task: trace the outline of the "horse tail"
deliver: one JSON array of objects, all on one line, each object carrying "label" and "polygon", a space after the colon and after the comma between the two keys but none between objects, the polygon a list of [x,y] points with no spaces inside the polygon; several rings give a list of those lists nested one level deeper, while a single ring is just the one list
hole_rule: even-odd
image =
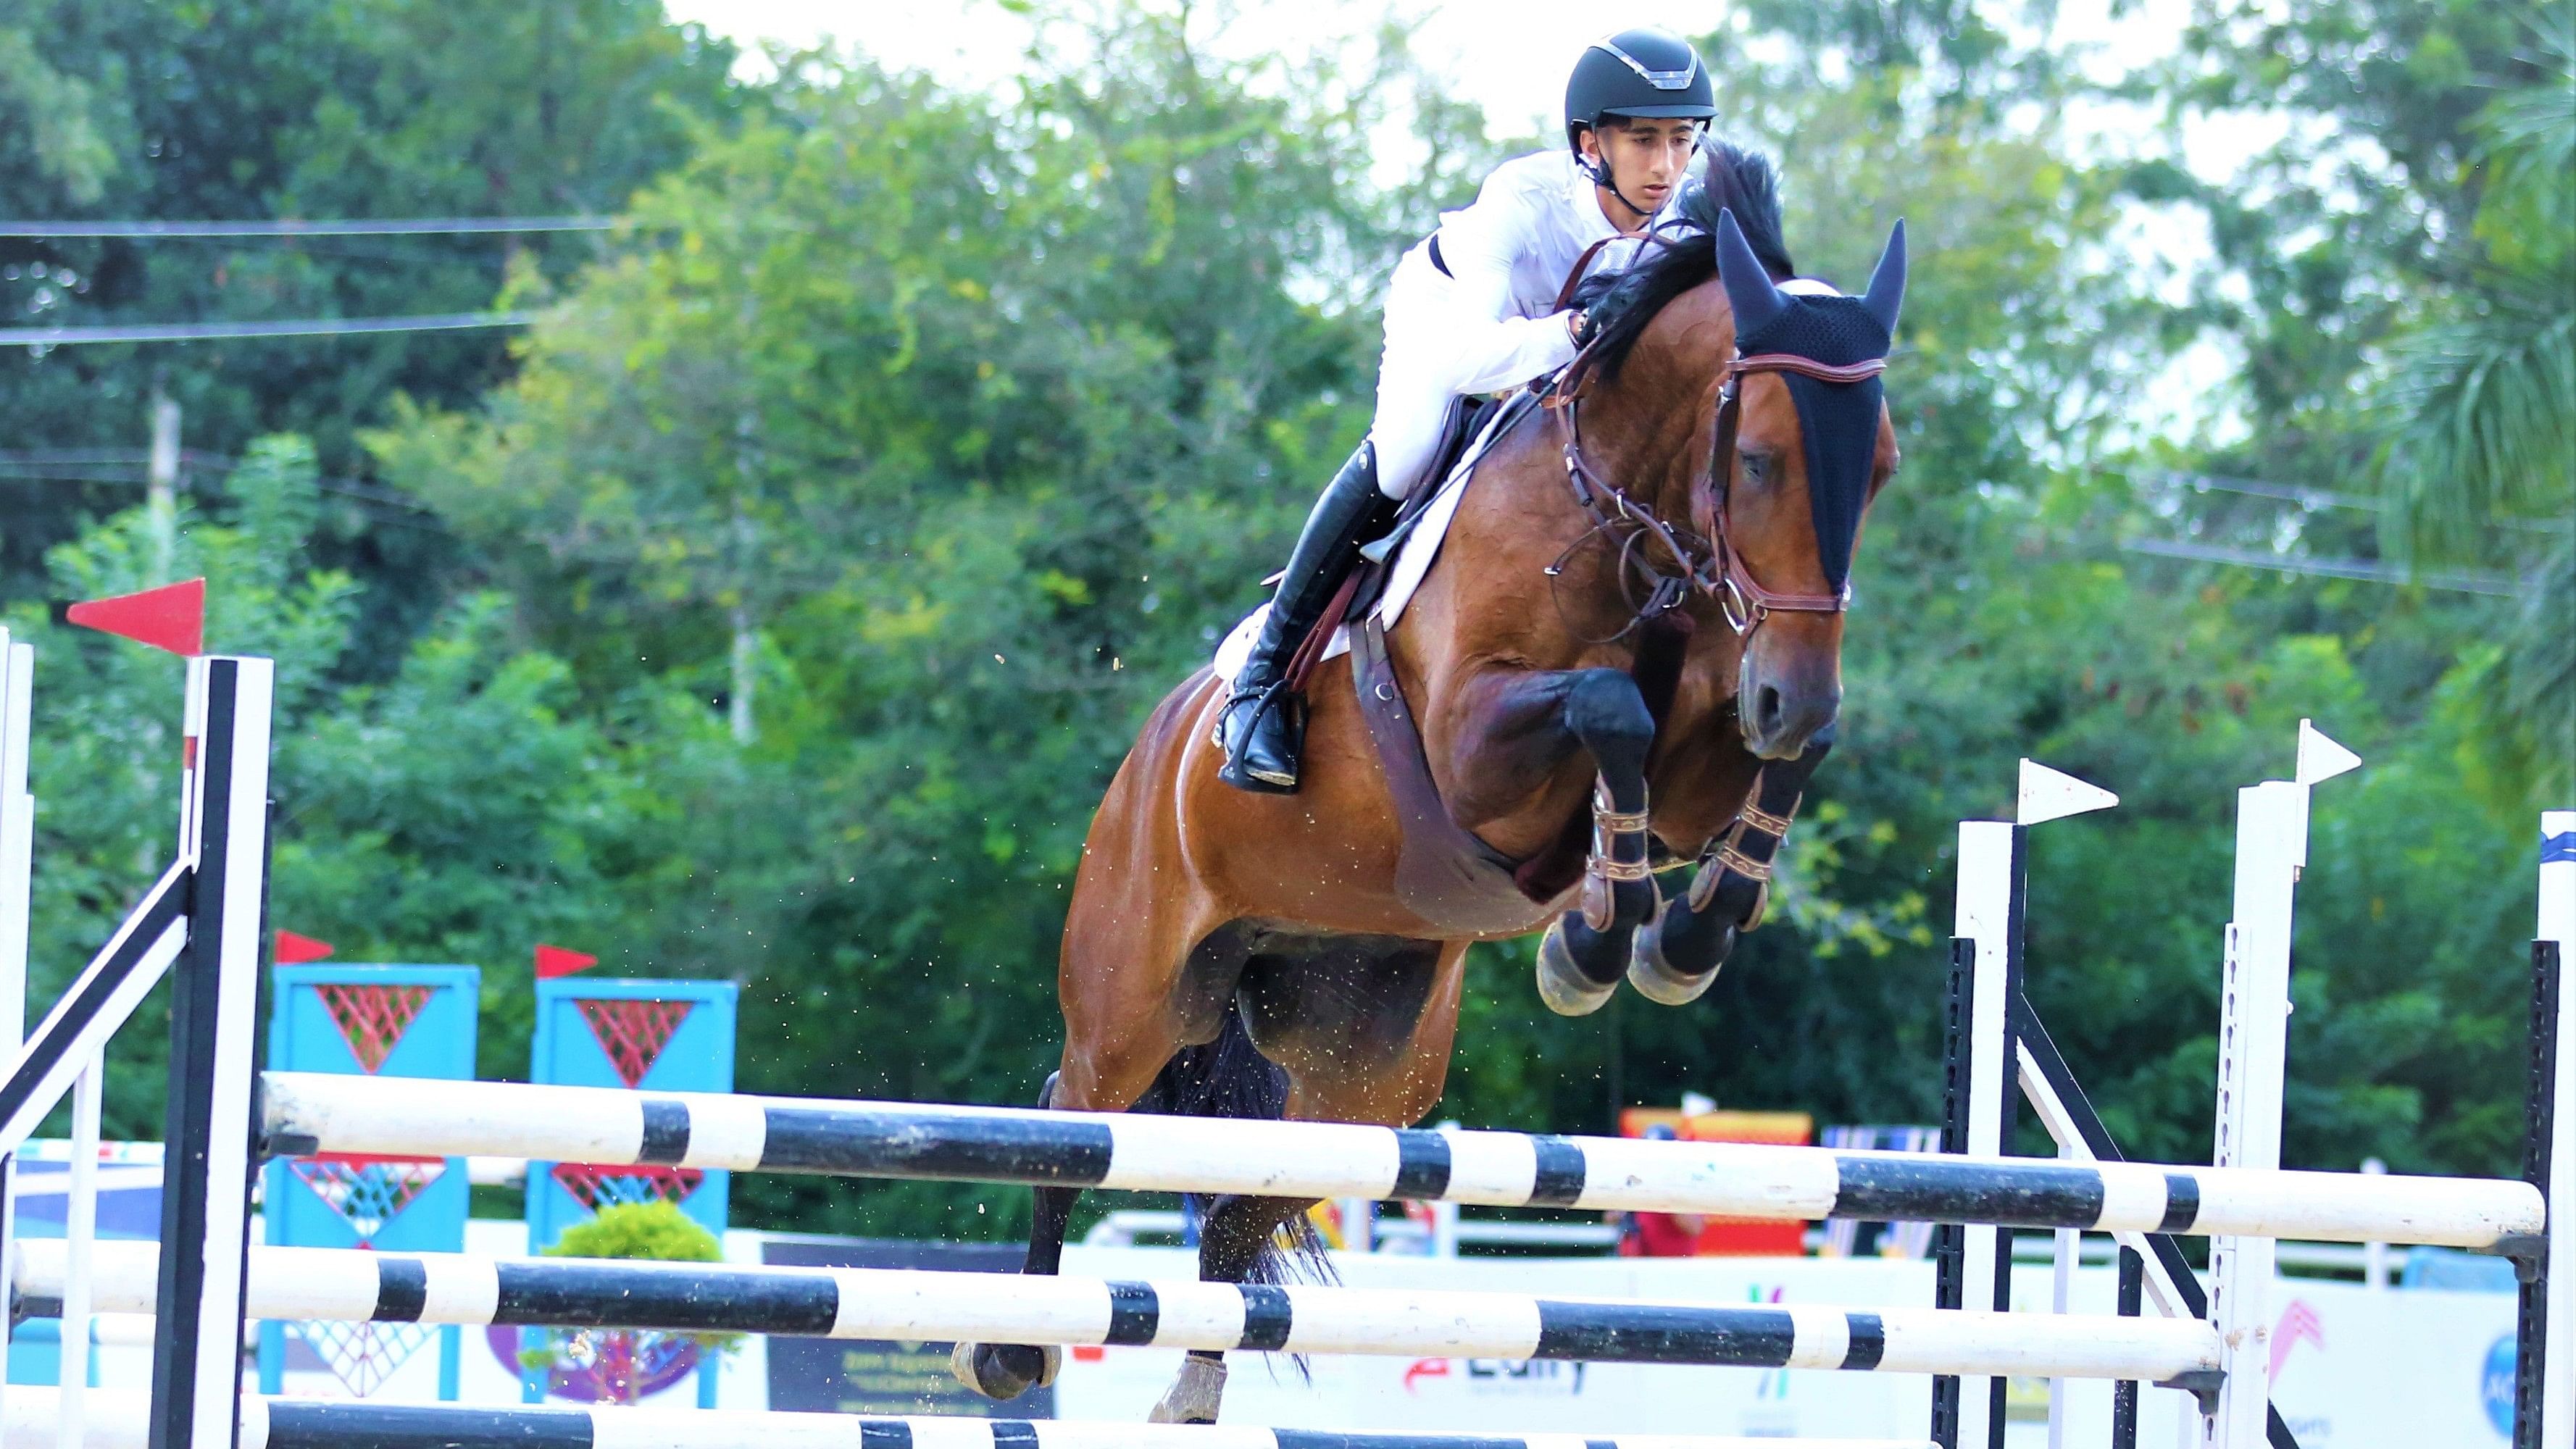
[{"label": "horse tail", "polygon": [[[1283,1120],[1290,1088],[1286,1072],[1261,1054],[1249,1036],[1239,1004],[1230,1001],[1215,1040],[1183,1048],[1172,1057],[1133,1110],[1184,1116],[1252,1120]],[[1308,1216],[1300,1212],[1255,1258],[1245,1281],[1272,1286],[1293,1281],[1336,1282],[1323,1239]],[[1194,1195],[1184,1196],[1184,1209],[1194,1229],[1204,1215],[1204,1204]]]}]

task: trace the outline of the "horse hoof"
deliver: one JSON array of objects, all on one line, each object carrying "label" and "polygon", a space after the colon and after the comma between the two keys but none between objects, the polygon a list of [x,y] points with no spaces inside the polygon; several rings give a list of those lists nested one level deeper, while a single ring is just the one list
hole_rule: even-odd
[{"label": "horse hoof", "polygon": [[1581,971],[1565,942],[1562,920],[1549,926],[1537,954],[1536,983],[1543,1002],[1554,1013],[1570,1017],[1588,1015],[1604,1006],[1616,991],[1617,979],[1605,984],[1593,980]]},{"label": "horse hoof", "polygon": [[991,1345],[960,1341],[952,1351],[950,1369],[959,1382],[971,1390],[995,1401],[1013,1400],[1034,1387],[1047,1387],[1055,1381],[1062,1365],[1062,1350],[1059,1346]]},{"label": "horse hoof", "polygon": [[1695,976],[1675,971],[1664,958],[1661,948],[1661,922],[1636,932],[1626,978],[1639,994],[1662,1006],[1683,1006],[1697,999],[1711,987],[1723,964],[1724,958]]},{"label": "horse hoof", "polygon": [[1179,1376],[1148,1417],[1148,1422],[1162,1424],[1212,1425],[1216,1423],[1226,1378],[1226,1367],[1223,1362],[1192,1356],[1185,1358]]}]

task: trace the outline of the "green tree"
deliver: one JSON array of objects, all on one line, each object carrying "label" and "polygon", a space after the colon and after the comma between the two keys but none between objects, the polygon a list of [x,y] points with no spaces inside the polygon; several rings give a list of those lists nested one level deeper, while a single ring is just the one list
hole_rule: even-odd
[{"label": "green tree", "polygon": [[[750,97],[728,77],[733,49],[666,20],[651,0],[435,3],[418,0],[285,0],[256,6],[178,5],[158,0],[27,0],[0,23],[0,115],[29,121],[0,127],[0,190],[15,217],[168,220],[619,213],[629,195],[729,121]],[[366,467],[352,431],[377,421],[392,392],[459,405],[508,373],[506,333],[477,331],[348,338],[8,349],[0,358],[0,401],[13,423],[0,475],[0,599],[41,593],[44,550],[132,503],[155,390],[179,402],[189,452],[223,459],[263,433],[290,429],[312,438],[326,475],[345,479]],[[597,253],[592,236],[0,240],[0,305],[17,323],[69,325],[478,312],[493,304],[509,261],[560,273]],[[369,647],[351,652],[351,668],[388,667],[431,613],[454,552],[402,502],[335,482],[323,546],[338,565],[397,586],[372,592]],[[220,464],[192,463],[193,482],[213,487]]]},{"label": "green tree", "polygon": [[2384,408],[2375,478],[2389,502],[2384,531],[2394,556],[2434,564],[2501,565],[2522,574],[2519,607],[2487,681],[2489,729],[2520,746],[2542,788],[2562,794],[2576,781],[2576,18],[2561,9],[2533,19],[2534,53],[2547,78],[2499,97],[2477,118],[2481,142],[2468,167],[2486,176],[2472,227],[2458,243],[2472,278],[2395,346],[2379,386]]}]

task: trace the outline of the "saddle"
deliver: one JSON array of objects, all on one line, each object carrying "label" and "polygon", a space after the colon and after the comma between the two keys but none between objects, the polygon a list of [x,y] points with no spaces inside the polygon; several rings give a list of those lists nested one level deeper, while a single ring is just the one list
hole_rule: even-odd
[{"label": "saddle", "polygon": [[[1530,930],[1562,909],[1582,877],[1589,836],[1585,817],[1571,818],[1565,837],[1526,861],[1507,856],[1455,822],[1439,791],[1414,717],[1388,655],[1385,621],[1376,609],[1409,534],[1448,488],[1469,486],[1473,475],[1453,477],[1476,439],[1501,433],[1537,407],[1537,394],[1524,390],[1501,399],[1454,399],[1443,420],[1441,443],[1427,477],[1440,482],[1414,490],[1387,533],[1362,549],[1363,562],[1344,583],[1290,661],[1292,687],[1303,690],[1338,629],[1348,626],[1354,687],[1403,831],[1394,889],[1408,909],[1446,932],[1500,936]],[[1686,615],[1671,615],[1641,633],[1631,672],[1658,724],[1665,717],[1677,686],[1688,622]]]}]

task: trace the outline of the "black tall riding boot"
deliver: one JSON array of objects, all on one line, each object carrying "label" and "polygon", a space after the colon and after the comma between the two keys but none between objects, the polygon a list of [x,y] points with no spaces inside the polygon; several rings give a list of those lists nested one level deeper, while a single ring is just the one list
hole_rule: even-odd
[{"label": "black tall riding boot", "polygon": [[1301,531],[1264,623],[1219,715],[1218,740],[1227,757],[1219,778],[1239,788],[1255,792],[1292,793],[1297,789],[1305,719],[1303,699],[1289,689],[1286,671],[1292,656],[1315,625],[1356,559],[1360,546],[1388,526],[1397,505],[1379,491],[1374,446],[1365,439],[1322,494]]}]

